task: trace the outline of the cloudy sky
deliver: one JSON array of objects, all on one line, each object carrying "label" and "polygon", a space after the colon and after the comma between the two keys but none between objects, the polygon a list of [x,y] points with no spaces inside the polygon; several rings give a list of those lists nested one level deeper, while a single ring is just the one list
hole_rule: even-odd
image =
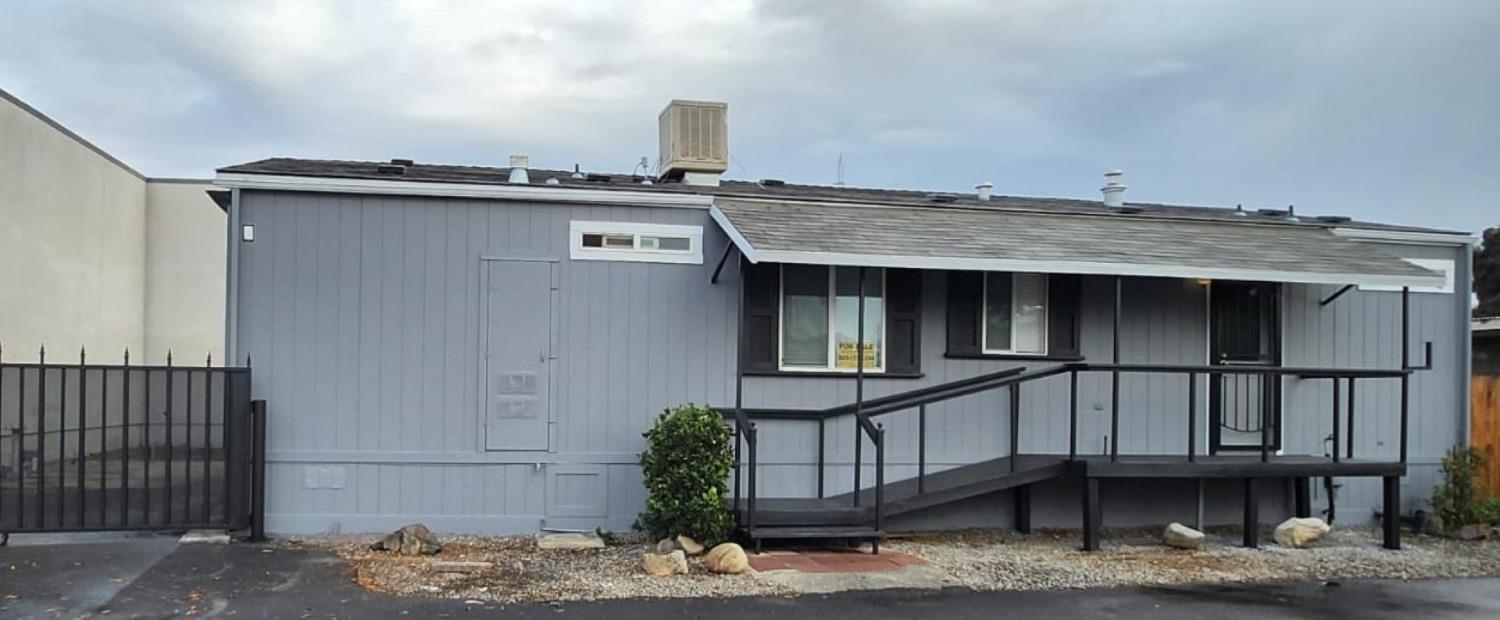
[{"label": "cloudy sky", "polygon": [[833,183],[841,155],[848,184],[958,191],[992,180],[1001,194],[1095,197],[1104,169],[1123,168],[1131,200],[1232,206],[1277,207],[1463,230],[1500,224],[1500,2],[1085,1],[755,2],[569,0],[522,3],[401,1],[99,2],[0,0],[0,86],[151,176],[208,176],[219,166],[273,156],[374,159],[402,156],[430,162],[503,165],[510,153],[530,154],[534,166],[628,172],[643,154],[655,159],[655,114],[671,97],[729,101],[733,177]]}]

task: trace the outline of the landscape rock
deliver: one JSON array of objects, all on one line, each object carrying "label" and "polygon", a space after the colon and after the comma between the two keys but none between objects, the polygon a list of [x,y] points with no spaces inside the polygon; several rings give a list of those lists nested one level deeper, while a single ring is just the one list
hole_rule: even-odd
[{"label": "landscape rock", "polygon": [[694,539],[685,535],[678,535],[676,539],[677,546],[683,550],[688,556],[696,556],[701,554],[705,551],[705,547]]},{"label": "landscape rock", "polygon": [[643,566],[646,572],[651,575],[661,577],[688,573],[688,566],[684,552],[680,550],[675,550],[668,553],[647,553],[643,555]]},{"label": "landscape rock", "polygon": [[666,538],[659,540],[655,547],[657,554],[668,554],[679,548],[676,542],[670,538]]},{"label": "landscape rock", "polygon": [[396,552],[403,555],[432,555],[440,552],[442,548],[440,541],[424,524],[416,523],[405,526],[386,536],[372,545],[370,549]]},{"label": "landscape rock", "polygon": [[1425,526],[1425,534],[1435,536],[1443,535],[1446,531],[1445,524],[1441,516],[1436,514],[1428,514]]},{"label": "landscape rock", "polygon": [[601,537],[593,533],[568,532],[564,533],[552,533],[539,535],[537,541],[538,549],[557,550],[577,550],[600,549],[604,548],[605,544]]},{"label": "landscape rock", "polygon": [[1490,533],[1490,527],[1485,524],[1470,524],[1462,527],[1455,533],[1455,537],[1461,540],[1470,541],[1477,541],[1486,539]]},{"label": "landscape rock", "polygon": [[705,567],[712,573],[725,574],[738,574],[745,571],[748,567],[748,558],[742,547],[735,543],[722,543],[709,551],[704,558]]},{"label": "landscape rock", "polygon": [[1274,532],[1274,538],[1278,544],[1286,547],[1297,548],[1303,548],[1319,540],[1329,533],[1331,528],[1322,519],[1316,518],[1290,518],[1278,525]]},{"label": "landscape rock", "polygon": [[1163,543],[1176,548],[1196,550],[1200,548],[1206,539],[1204,533],[1176,522],[1168,525],[1163,534]]}]

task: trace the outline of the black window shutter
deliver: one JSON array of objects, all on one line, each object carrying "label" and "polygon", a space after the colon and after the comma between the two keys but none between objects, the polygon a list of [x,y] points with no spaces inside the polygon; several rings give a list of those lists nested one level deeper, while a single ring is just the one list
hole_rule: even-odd
[{"label": "black window shutter", "polygon": [[983,272],[950,271],[947,280],[947,353],[955,355],[977,355],[982,352],[980,315],[982,311],[983,281]]},{"label": "black window shutter", "polygon": [[887,372],[899,374],[915,374],[920,372],[920,341],[921,271],[912,269],[888,269],[886,273],[886,333],[887,347],[885,363]]},{"label": "black window shutter", "polygon": [[1075,274],[1051,274],[1048,283],[1048,356],[1069,357],[1081,357],[1080,336],[1081,299],[1082,277]]},{"label": "black window shutter", "polygon": [[778,352],[779,284],[780,264],[751,264],[745,261],[742,265],[744,272],[744,313],[746,349],[745,367],[747,371],[775,371],[778,367]]}]

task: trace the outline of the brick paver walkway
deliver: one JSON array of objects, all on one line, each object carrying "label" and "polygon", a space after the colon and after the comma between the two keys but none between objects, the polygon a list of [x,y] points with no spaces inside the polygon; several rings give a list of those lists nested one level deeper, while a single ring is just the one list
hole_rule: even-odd
[{"label": "brick paver walkway", "polygon": [[879,572],[896,570],[909,566],[926,564],[925,560],[911,555],[887,551],[883,551],[877,555],[855,551],[840,551],[818,550],[797,551],[779,550],[749,555],[749,564],[758,571],[793,570],[804,572]]}]

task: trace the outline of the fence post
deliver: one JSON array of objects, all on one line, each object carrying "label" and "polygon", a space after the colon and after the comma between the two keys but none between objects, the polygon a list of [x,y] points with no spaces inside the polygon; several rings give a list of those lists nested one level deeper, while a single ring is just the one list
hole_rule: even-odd
[{"label": "fence post", "polygon": [[252,422],[252,455],[251,524],[250,542],[262,542],[266,541],[264,520],[265,513],[266,439],[266,404],[264,400],[253,400],[251,404]]}]

